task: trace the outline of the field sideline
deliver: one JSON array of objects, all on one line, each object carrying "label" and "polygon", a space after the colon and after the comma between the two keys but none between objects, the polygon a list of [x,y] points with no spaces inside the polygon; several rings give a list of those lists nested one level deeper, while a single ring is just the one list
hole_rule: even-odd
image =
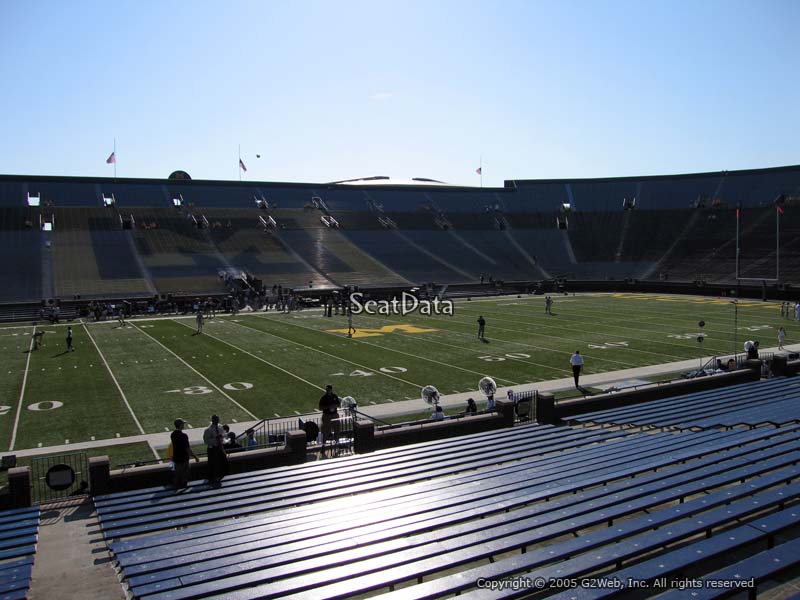
[{"label": "field sideline", "polygon": [[[747,339],[761,339],[763,346],[775,346],[777,326],[786,326],[788,344],[800,340],[800,323],[780,318],[779,304],[744,300],[738,303],[738,329],[734,335],[734,306],[726,299],[624,294],[556,296],[552,316],[545,314],[543,296],[507,297],[457,302],[454,316],[355,316],[356,337],[349,339],[340,330],[347,328],[344,316],[324,317],[318,309],[289,314],[268,313],[227,315],[207,320],[203,335],[195,335],[193,317],[137,319],[120,328],[116,322],[73,324],[76,352],[65,353],[65,326],[45,326],[44,347],[30,353],[32,326],[0,327],[0,353],[5,371],[0,386],[0,446],[11,451],[169,431],[176,416],[196,427],[204,427],[213,412],[229,423],[312,412],[326,383],[333,383],[339,396],[352,395],[363,405],[419,398],[420,387],[434,383],[444,395],[476,390],[478,378],[490,374],[500,386],[534,387],[534,383],[570,376],[569,357],[577,348],[586,356],[586,374],[597,373],[732,352]],[[476,320],[481,313],[486,320],[487,342],[478,341]],[[704,333],[702,347],[695,338]]]}]

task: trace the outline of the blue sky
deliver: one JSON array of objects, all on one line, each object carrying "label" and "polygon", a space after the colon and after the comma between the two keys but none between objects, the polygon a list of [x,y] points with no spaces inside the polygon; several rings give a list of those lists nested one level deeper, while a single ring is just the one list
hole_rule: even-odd
[{"label": "blue sky", "polygon": [[320,182],[363,176],[430,177],[458,184],[479,185],[475,170],[483,156],[484,185],[502,185],[504,179],[638,175],[775,166],[800,163],[800,58],[796,43],[800,8],[798,0],[729,1],[401,1],[128,1],[0,0],[0,173],[111,176],[114,170],[105,163],[116,136],[119,177],[159,177],[182,168],[198,179],[237,179],[237,147],[241,145],[247,180]]}]

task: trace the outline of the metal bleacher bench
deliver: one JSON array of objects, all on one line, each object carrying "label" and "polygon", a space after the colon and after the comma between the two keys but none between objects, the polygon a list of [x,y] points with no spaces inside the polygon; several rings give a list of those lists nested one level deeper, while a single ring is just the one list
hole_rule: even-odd
[{"label": "metal bleacher bench", "polygon": [[3,531],[3,536],[0,540],[0,562],[0,580],[0,600],[21,600],[27,597],[27,593],[30,586],[34,556],[36,552],[38,539],[38,530],[40,519],[40,507],[35,507],[16,509],[0,512],[0,527]]},{"label": "metal bleacher bench", "polygon": [[[646,548],[657,549],[669,541],[691,537],[781,504],[800,493],[800,449],[800,425],[779,429],[644,434],[607,432],[591,446],[568,428],[534,428],[508,456],[511,463],[501,466],[485,455],[489,439],[479,435],[369,456],[368,464],[386,477],[403,479],[416,460],[434,455],[425,479],[413,478],[405,485],[386,487],[376,484],[363,489],[356,474],[350,483],[344,473],[351,469],[359,474],[360,457],[341,459],[346,468],[332,473],[327,462],[314,468],[288,467],[241,477],[238,481],[253,494],[279,498],[262,504],[262,515],[220,522],[227,514],[221,507],[237,506],[239,501],[206,489],[195,494],[222,512],[208,514],[209,524],[200,519],[184,530],[126,539],[137,527],[121,528],[111,509],[117,506],[130,515],[168,498],[161,490],[124,495],[119,506],[112,495],[102,500],[111,530],[127,532],[110,545],[134,597],[158,600],[204,597],[235,599],[281,596],[312,598],[363,594],[514,550],[528,550],[524,554],[390,593],[389,597],[439,597],[471,588],[476,577],[499,576],[535,568],[554,573],[564,565],[576,573],[593,571],[599,554],[601,564],[615,565],[620,547],[631,558]],[[330,479],[339,485],[338,495],[316,496],[314,483],[300,500],[291,494],[280,501],[282,482],[313,475],[319,484]],[[536,545],[620,519],[617,525],[538,549]],[[455,450],[463,473],[441,463]],[[543,447],[520,458],[523,446],[542,443]],[[675,501],[682,503],[648,514],[641,513]],[[407,462],[406,467],[389,468],[399,458]],[[165,523],[184,522],[171,516]],[[181,512],[192,512],[191,502]]]}]

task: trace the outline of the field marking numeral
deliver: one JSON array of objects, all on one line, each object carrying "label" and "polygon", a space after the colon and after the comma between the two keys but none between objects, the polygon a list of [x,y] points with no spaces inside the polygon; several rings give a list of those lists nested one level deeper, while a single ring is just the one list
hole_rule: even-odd
[{"label": "field marking numeral", "polygon": [[773,328],[769,325],[758,325],[754,326],[750,326],[742,327],[738,328],[741,329],[748,331],[754,332],[767,329],[771,329]]},{"label": "field marking numeral", "polygon": [[688,333],[684,334],[668,334],[667,337],[674,339],[695,339],[698,337],[707,337],[707,334],[703,333],[696,333],[694,334]]},{"label": "field marking numeral", "polygon": [[254,386],[254,384],[245,382],[231,382],[233,383],[228,383],[222,386],[224,389],[234,391],[240,391],[252,389]]},{"label": "field marking numeral", "polygon": [[499,356],[489,355],[478,356],[479,359],[488,362],[500,362],[504,361],[508,358],[515,359],[530,358],[530,355],[523,353],[508,353],[503,356]]},{"label": "field marking numeral", "polygon": [[9,412],[12,408],[11,406],[1,405],[0,406],[0,416],[3,416],[9,413]]},{"label": "field marking numeral", "polygon": [[357,370],[352,371],[349,375],[349,376],[354,377],[358,376],[361,377],[366,377],[374,375],[374,373],[369,371],[365,371],[357,369]]},{"label": "field marking numeral", "polygon": [[381,367],[380,370],[381,372],[386,373],[392,374],[399,373],[403,373],[407,372],[407,369],[403,367],[399,367],[396,366],[392,367]]},{"label": "field marking numeral", "polygon": [[169,390],[164,393],[182,393],[188,395],[199,395],[212,393],[213,390],[205,386],[197,385],[189,386],[181,389]]},{"label": "field marking numeral", "polygon": [[594,349],[607,349],[623,347],[627,347],[629,344],[626,340],[621,342],[605,342],[601,345],[592,344],[588,344],[588,347]]},{"label": "field marking numeral", "polygon": [[59,408],[63,406],[63,403],[58,401],[44,401],[28,405],[26,409],[33,411],[47,411]]}]

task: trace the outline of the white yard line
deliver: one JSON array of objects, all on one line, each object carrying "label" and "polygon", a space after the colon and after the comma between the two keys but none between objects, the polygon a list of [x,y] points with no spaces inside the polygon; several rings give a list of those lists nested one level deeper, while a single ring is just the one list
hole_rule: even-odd
[{"label": "white yard line", "polygon": [[[256,359],[274,368],[315,388],[324,392],[324,388],[315,384],[276,365],[264,359],[221,338],[215,336],[204,331],[201,335],[212,338]],[[179,321],[175,320],[176,323],[183,325],[190,329],[194,329],[193,327]]]},{"label": "white yard line", "polygon": [[[439,361],[392,348],[382,346],[368,342],[352,338],[354,342],[378,348],[385,351],[396,353],[411,357],[415,359],[433,363],[450,368],[459,370],[482,377],[487,374],[484,372],[480,372]],[[292,326],[313,331],[317,333],[322,333],[328,336],[341,337],[337,334],[326,331],[300,325],[296,323],[286,322],[285,325]],[[495,379],[501,380],[509,383],[513,385],[518,385],[518,383],[508,379],[496,377]],[[275,319],[260,315],[255,315],[266,320],[280,322]]]},{"label": "white yard line", "polygon": [[257,416],[247,409],[225,392],[208,378],[201,373],[182,358],[163,344],[153,336],[142,329],[137,325],[132,323],[136,329],[148,337],[176,358],[183,364],[199,376],[208,383],[222,395],[239,408],[254,419],[258,420]]},{"label": "white yard line", "polygon": [[97,344],[94,338],[91,334],[88,327],[84,324],[83,325],[84,329],[98,353],[114,383],[119,392],[122,399],[130,414],[141,434],[145,433],[144,429],[135,414],[126,396],[113,372],[110,367],[104,355]]},{"label": "white yard line", "polygon": [[268,335],[303,348],[326,355],[340,361],[348,363],[365,370],[369,370],[385,377],[399,381],[405,384],[420,388],[425,386],[418,383],[412,382],[364,365],[345,359],[341,357],[300,343],[290,339],[282,337],[266,331],[231,321],[226,321],[233,324],[259,333],[263,335]]},{"label": "white yard line", "polygon": [[9,449],[9,451],[13,451],[15,443],[22,406],[23,399],[26,386],[27,378],[34,340],[34,336],[36,329],[35,325],[31,333],[31,337],[21,388],[19,396],[18,403]]}]

